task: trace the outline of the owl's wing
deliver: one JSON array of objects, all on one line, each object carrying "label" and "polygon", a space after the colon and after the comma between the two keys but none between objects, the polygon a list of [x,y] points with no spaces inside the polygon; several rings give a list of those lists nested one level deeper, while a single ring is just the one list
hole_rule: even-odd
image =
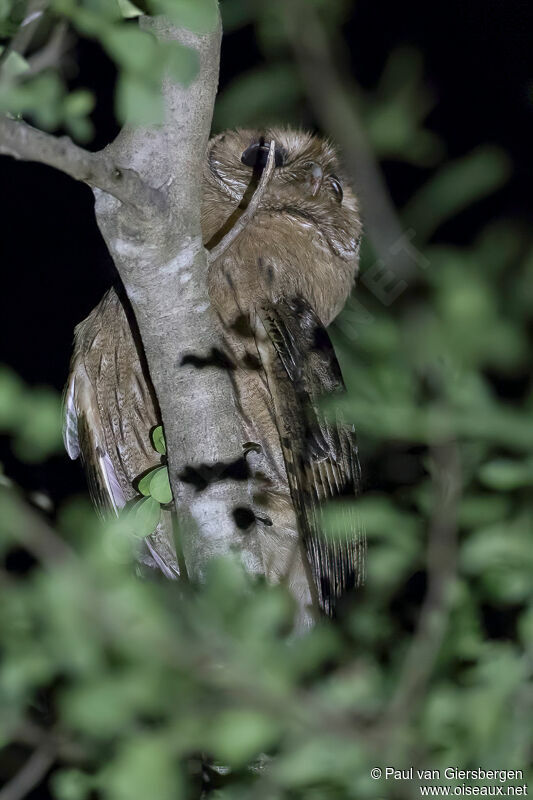
[{"label": "owl's wing", "polygon": [[276,353],[273,359],[264,354],[269,386],[273,399],[290,488],[301,532],[318,592],[319,602],[326,613],[332,614],[337,600],[350,589],[361,584],[364,580],[365,536],[354,512],[345,503],[345,534],[336,541],[327,540],[323,532],[323,507],[326,502],[338,497],[352,497],[360,492],[360,472],[354,431],[340,420],[328,421],[320,409],[320,400],[326,395],[344,391],[344,385],[339,365],[328,334],[312,307],[302,298],[264,305],[258,313]]},{"label": "owl's wing", "polygon": [[[143,358],[132,333],[132,324],[120,299],[114,290],[110,290],[89,316],[76,328],[75,343],[68,382],[65,390],[63,436],[66,449],[72,460],[81,456],[92,501],[102,519],[115,514],[130,500],[137,496],[133,483],[142,473],[158,465],[158,455],[151,446],[150,429],[161,422]],[[169,512],[164,512],[157,530],[145,540],[155,565],[169,577],[176,577],[179,571],[173,545],[172,525]]]},{"label": "owl's wing", "polygon": [[65,447],[71,459],[81,458],[86,475],[90,496],[100,517],[105,518],[112,512],[116,514],[128,502],[106,446],[105,433],[98,405],[96,390],[91,382],[82,359],[73,357],[69,379],[64,396],[64,416],[63,435]]}]

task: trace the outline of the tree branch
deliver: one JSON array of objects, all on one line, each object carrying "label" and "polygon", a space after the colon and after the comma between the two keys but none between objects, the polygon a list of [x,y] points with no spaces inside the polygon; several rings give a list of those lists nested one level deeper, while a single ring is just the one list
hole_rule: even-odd
[{"label": "tree branch", "polygon": [[183,477],[205,464],[212,475],[221,475],[226,465],[242,458],[242,445],[245,440],[236,406],[230,373],[218,365],[199,370],[186,356],[193,353],[205,356],[224,347],[217,318],[210,304],[207,286],[208,256],[202,242],[201,207],[206,153],[217,86],[220,56],[221,24],[210,34],[200,35],[175,26],[165,17],[141,17],[140,25],[162,42],[177,42],[198,51],[199,68],[196,79],[187,87],[165,77],[162,88],[165,111],[164,123],[150,128],[125,127],[105,152],[116,164],[135,169],[143,179],[165,187],[169,200],[169,215],[155,215],[148,225],[141,224],[107,195],[97,192],[96,214],[99,227],[123,282],[137,322],[164,425],[169,465],[169,473],[180,529],[180,535],[187,571],[193,580],[202,579],[208,559],[236,550],[249,570],[260,573],[262,565],[259,540],[238,529],[233,514],[235,508],[251,505],[252,482],[230,478],[212,481],[200,492]]},{"label": "tree branch", "polygon": [[59,563],[76,560],[76,554],[71,548],[48,524],[45,518],[37,512],[21,498],[15,489],[0,486],[0,529],[5,525],[17,542],[48,568],[54,567]]},{"label": "tree branch", "polygon": [[31,42],[32,38],[40,24],[47,7],[49,4],[49,0],[30,0],[27,6],[25,15],[17,31],[0,55],[0,69],[11,54],[15,52],[22,56],[24,55]]},{"label": "tree branch", "polygon": [[456,566],[457,509],[461,490],[459,454],[456,442],[450,442],[432,447],[433,477],[435,492],[435,507],[429,533],[427,556],[428,589],[423,603],[416,632],[403,663],[401,673],[393,699],[385,716],[385,728],[393,728],[413,712],[425,689],[439,651],[446,628],[450,603],[450,590]]},{"label": "tree branch", "polygon": [[382,261],[388,264],[394,255],[395,272],[403,278],[408,277],[413,271],[413,259],[398,251],[398,244],[402,239],[403,229],[391,199],[380,168],[370,146],[356,109],[357,88],[337,69],[325,28],[320,22],[311,5],[300,0],[288,0],[283,6],[286,28],[312,107],[323,128],[339,146],[350,178],[361,198],[368,236],[377,255]]},{"label": "tree branch", "polygon": [[27,59],[29,70],[22,74],[21,78],[25,79],[30,76],[34,76],[47,69],[54,67],[58,67],[69,43],[68,30],[68,25],[65,20],[61,20],[54,28],[49,39],[39,51]]},{"label": "tree branch", "polygon": [[24,122],[11,119],[7,117],[0,117],[0,154],[28,161],[36,161],[56,168],[79,181],[100,189],[112,195],[119,200],[144,211],[154,206],[160,210],[166,207],[165,193],[153,188],[143,181],[135,171],[119,167],[106,155],[87,151],[73,143],[68,137],[56,137],[36,129]]},{"label": "tree branch", "polygon": [[0,791],[0,800],[22,800],[39,784],[55,761],[55,751],[46,740],[35,750],[21,769]]}]

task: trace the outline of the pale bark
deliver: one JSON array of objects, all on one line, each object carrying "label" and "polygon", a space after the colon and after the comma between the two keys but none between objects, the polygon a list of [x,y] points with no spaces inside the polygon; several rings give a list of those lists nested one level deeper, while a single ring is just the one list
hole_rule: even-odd
[{"label": "pale bark", "polygon": [[199,369],[190,363],[180,366],[184,356],[193,353],[204,357],[220,345],[215,316],[210,306],[207,288],[208,255],[202,243],[200,206],[203,168],[218,80],[221,29],[202,36],[172,26],[167,19],[142,17],[139,24],[162,40],[177,41],[197,49],[201,69],[193,84],[186,88],[167,79],[163,83],[165,123],[154,128],[125,128],[111,145],[99,154],[88,154],[67,140],[59,140],[11,120],[0,120],[0,151],[16,157],[46,162],[95,187],[97,221],[134,311],[161,410],[167,443],[170,478],[181,528],[185,558],[189,574],[202,578],[206,561],[214,555],[237,551],[250,571],[260,571],[260,557],[234,522],[233,509],[250,505],[248,482],[225,479],[210,482],[201,492],[180,478],[186,468],[209,465],[211,475],[224,472],[221,465],[243,457],[243,439],[228,372],[214,366]]}]

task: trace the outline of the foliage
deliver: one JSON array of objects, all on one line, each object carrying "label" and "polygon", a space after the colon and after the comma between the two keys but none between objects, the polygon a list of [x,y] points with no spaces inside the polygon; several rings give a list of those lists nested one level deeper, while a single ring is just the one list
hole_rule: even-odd
[{"label": "foliage", "polygon": [[[198,62],[196,51],[175,41],[158,45],[150,33],[137,27],[135,18],[140,12],[136,5],[125,0],[50,0],[50,12],[38,29],[41,39],[45,28],[49,35],[46,42],[29,54],[6,50],[4,59],[0,50],[0,112],[26,116],[42,128],[52,130],[63,127],[78,140],[85,141],[91,138],[93,131],[90,116],[94,103],[93,95],[85,89],[69,92],[61,66],[63,57],[72,47],[61,26],[66,25],[75,33],[99,41],[118,68],[119,76],[116,98],[116,112],[119,120],[139,124],[161,121],[163,110],[159,88],[163,74],[168,73],[177,81],[187,86],[197,74]],[[150,0],[148,7],[152,13],[165,13],[177,23],[197,33],[209,32],[216,25],[218,16],[216,0]],[[20,22],[21,4],[16,0],[2,0],[0,7],[0,36],[12,36]]]},{"label": "foliage", "polygon": [[[22,492],[4,482],[0,489],[1,607],[0,611],[2,779],[12,776],[46,730],[55,757],[46,784],[56,800],[82,800],[91,796],[115,800],[199,798],[203,782],[219,800],[413,797],[412,782],[372,780],[371,767],[524,769],[524,784],[531,776],[532,729],[533,597],[532,569],[533,399],[530,380],[533,253],[531,238],[512,219],[491,220],[462,247],[448,243],[443,225],[505,182],[510,169],[506,154],[485,145],[455,161],[446,158],[444,142],[424,124],[431,102],[418,53],[403,49],[392,54],[375,91],[353,97],[375,155],[427,169],[427,180],[399,212],[414,267],[395,302],[384,306],[371,279],[375,258],[370,243],[363,252],[361,281],[334,330],[348,391],[336,406],[358,430],[366,487],[357,505],[369,538],[368,583],[335,623],[324,621],[300,638],[291,634],[292,603],[285,589],[250,579],[232,558],[213,562],[203,587],[135,578],[134,559],[139,543],[132,520],[100,525],[85,499],[73,498],[48,519],[29,506]],[[228,29],[254,23],[265,62],[230,85],[219,101],[215,125],[264,124],[270,120],[296,121],[307,99],[286,38],[272,16],[277,5],[222,0],[222,12]],[[153,112],[153,87],[165,68],[182,81],[191,80],[193,58],[176,49],[155,52],[150,37],[123,21],[111,2],[54,0],[55,14],[68,19],[80,35],[99,38],[121,73],[117,98],[119,114]],[[46,458],[58,445],[58,398],[48,390],[28,389],[11,370],[0,372],[0,427],[22,459]],[[68,94],[56,71],[25,77],[24,64],[8,79],[3,64],[0,103],[48,128],[88,118],[90,99]],[[164,465],[139,482],[140,532],[159,515],[166,485]],[[198,31],[213,25],[211,4],[182,2],[173,5],[177,19]],[[2,33],[16,31],[18,3],[1,1]],[[22,574],[7,569],[21,549],[34,559]],[[347,3],[329,3],[331,31],[341,24]],[[335,537],[342,509],[334,504],[328,516],[330,534]],[[158,453],[166,453],[161,429],[151,439]],[[431,624],[422,624],[430,600]],[[322,14],[326,3],[314,0],[312,5]]]}]

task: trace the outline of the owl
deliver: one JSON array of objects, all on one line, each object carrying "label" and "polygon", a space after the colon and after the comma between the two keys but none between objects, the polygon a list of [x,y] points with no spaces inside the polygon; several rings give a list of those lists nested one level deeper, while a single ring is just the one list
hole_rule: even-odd
[{"label": "owl", "polygon": [[[356,277],[362,228],[357,200],[344,179],[335,149],[328,141],[306,132],[274,128],[265,130],[236,130],[222,133],[209,141],[203,175],[202,228],[205,247],[213,252],[243,213],[267,162],[270,141],[275,143],[275,168],[255,215],[226,249],[209,263],[208,296],[217,316],[225,363],[229,369],[242,431],[241,447],[254,478],[253,515],[237,522],[257,538],[264,576],[271,582],[285,582],[297,602],[301,624],[311,624],[319,613],[334,614],[340,597],[363,581],[365,541],[356,518],[347,510],[345,536],[332,542],[324,534],[323,509],[328,500],[359,493],[360,471],[353,429],[323,414],[321,400],[328,395],[343,391],[342,375],[326,329],[345,304]],[[115,513],[136,495],[136,479],[159,462],[150,440],[150,430],[161,421],[135,320],[122,289],[110,289],[96,308],[77,326],[69,379],[65,392],[64,440],[69,456],[83,459],[92,498],[101,514]],[[171,577],[179,577],[180,567],[172,538],[170,512],[165,512],[156,531],[146,539],[141,561]]]}]

